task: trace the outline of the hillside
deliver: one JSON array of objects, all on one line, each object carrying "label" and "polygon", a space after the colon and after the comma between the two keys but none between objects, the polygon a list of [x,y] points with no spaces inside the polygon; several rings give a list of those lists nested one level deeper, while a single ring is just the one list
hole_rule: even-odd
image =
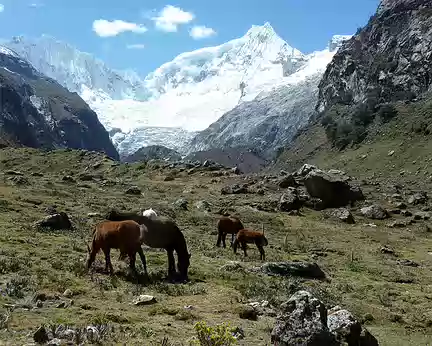
[{"label": "hillside", "polygon": [[[356,224],[350,225],[326,217],[327,211],[317,211],[304,207],[298,217],[285,212],[263,211],[260,205],[268,208],[270,202],[285,191],[277,187],[278,176],[235,176],[201,167],[192,172],[167,165],[118,164],[98,154],[81,151],[63,150],[45,153],[30,149],[2,149],[0,153],[1,174],[0,179],[0,340],[13,344],[28,344],[38,327],[44,324],[57,335],[64,335],[64,324],[73,329],[90,326],[100,331],[97,336],[105,346],[126,341],[130,345],[159,345],[165,336],[173,343],[187,345],[196,321],[204,320],[211,325],[226,322],[244,331],[244,338],[238,341],[240,345],[268,345],[275,318],[272,312],[294,292],[302,288],[311,291],[330,307],[337,304],[350,310],[384,346],[399,346],[427,344],[431,332],[430,289],[432,240],[425,221],[418,221],[402,228],[387,228],[389,221],[404,221],[404,216],[392,214],[392,220],[369,220],[360,214],[361,203],[352,208]],[[161,214],[173,218],[184,232],[191,254],[190,283],[183,285],[169,284],[162,280],[166,272],[166,256],[164,252],[145,249],[151,282],[138,284],[128,275],[127,264],[117,261],[116,249],[112,255],[115,274],[112,278],[103,273],[103,256],[99,254],[96,266],[89,274],[84,267],[92,227],[110,207],[131,211],[151,207]],[[216,248],[216,221],[221,209],[239,215],[247,227],[258,229],[263,225],[270,244],[266,249],[266,260],[270,262],[299,260],[316,262],[330,280],[309,279],[290,275],[283,277],[260,275],[243,269],[260,265],[258,251],[251,245],[246,260],[241,252],[234,256],[229,248]],[[69,214],[74,230],[36,229],[33,223],[47,215],[53,207]],[[361,184],[368,200],[392,208],[387,196],[393,194],[394,188],[390,183],[381,185]],[[270,309],[255,321],[239,318],[239,312],[250,301],[268,300]],[[242,184],[247,179],[250,191],[260,188],[265,192],[245,195],[221,195],[221,187],[235,182]],[[130,304],[139,293],[156,296],[156,303],[148,306],[135,306]],[[146,196],[125,194],[131,185],[137,185]],[[404,184],[402,195],[405,201],[415,190]],[[182,197],[189,203],[187,209],[182,209],[181,204],[172,204]],[[409,205],[407,209],[415,213],[422,205]],[[384,246],[397,254],[393,256],[380,249]],[[231,260],[239,261],[238,266],[230,267]],[[163,181],[168,174],[175,180]],[[365,226],[373,222],[377,227]]]},{"label": "hillside", "polygon": [[14,52],[0,45],[0,85],[1,99],[0,122],[0,144],[5,145],[27,146],[38,148],[50,149],[66,147],[104,152],[113,158],[118,159],[118,154],[111,141],[107,132],[98,120],[97,116],[77,94],[70,92],[55,81],[36,71],[31,64],[21,58]]}]

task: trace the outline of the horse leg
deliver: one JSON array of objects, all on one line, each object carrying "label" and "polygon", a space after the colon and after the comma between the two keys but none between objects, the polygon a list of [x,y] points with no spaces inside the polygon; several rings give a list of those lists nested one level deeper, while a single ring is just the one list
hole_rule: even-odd
[{"label": "horse leg", "polygon": [[233,244],[233,249],[235,255],[237,252],[238,243],[237,239],[236,239]]},{"label": "horse leg", "polygon": [[171,249],[166,249],[168,257],[168,277],[171,278],[175,275],[176,271],[175,269],[175,265],[174,250],[170,248]]},{"label": "horse leg", "polygon": [[226,248],[226,239],[227,233],[224,232],[222,235],[222,239],[223,247]]},{"label": "horse leg", "polygon": [[230,246],[232,247],[234,242],[235,234],[236,233],[232,233],[231,241],[231,245]]},{"label": "horse leg", "polygon": [[257,247],[260,253],[260,258],[261,260],[265,260],[265,253],[264,249],[261,244],[257,244]]},{"label": "horse leg", "polygon": [[220,231],[218,232],[218,236],[216,244],[217,247],[220,247],[222,238],[222,235]]},{"label": "horse leg", "polygon": [[247,254],[247,250],[246,252],[247,247],[246,242],[241,242],[241,245],[244,252],[245,257],[249,256]]},{"label": "horse leg", "polygon": [[137,251],[140,257],[141,261],[143,265],[145,275],[148,276],[147,268],[146,263],[146,258],[141,247],[142,246],[140,246]]},{"label": "horse leg", "polygon": [[91,266],[94,262],[96,258],[96,256],[99,250],[99,248],[93,247],[90,253],[89,258],[87,262],[87,269],[90,269]]},{"label": "horse leg", "polygon": [[112,275],[114,271],[111,263],[110,256],[110,248],[106,248],[104,249],[103,249],[105,256],[105,270],[107,273],[109,269],[109,273]]}]

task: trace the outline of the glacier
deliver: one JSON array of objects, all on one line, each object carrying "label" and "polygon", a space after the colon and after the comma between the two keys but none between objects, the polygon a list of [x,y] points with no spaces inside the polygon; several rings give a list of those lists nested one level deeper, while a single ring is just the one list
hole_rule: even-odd
[{"label": "glacier", "polygon": [[54,79],[70,90],[78,93],[98,115],[99,120],[110,133],[111,139],[122,156],[131,154],[143,146],[154,145],[163,145],[183,153],[190,152],[190,143],[197,133],[204,130],[238,105],[260,98],[285,85],[293,85],[304,82],[311,76],[321,73],[331,60],[337,47],[350,36],[335,35],[325,50],[306,55],[291,46],[278,36],[270,24],[266,23],[261,26],[252,26],[244,36],[215,47],[208,47],[180,54],[171,61],[164,64],[144,78],[132,71],[114,71],[88,53],[84,53],[65,43],[45,35],[36,39],[17,37],[3,44],[29,61],[41,72]]}]

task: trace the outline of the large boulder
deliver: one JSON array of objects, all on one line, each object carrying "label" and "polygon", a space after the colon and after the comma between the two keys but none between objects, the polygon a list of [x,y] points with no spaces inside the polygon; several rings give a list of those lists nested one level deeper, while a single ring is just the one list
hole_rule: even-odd
[{"label": "large boulder", "polygon": [[357,321],[349,311],[341,309],[337,309],[334,311],[330,310],[328,314],[327,323],[330,332],[334,334],[336,339],[341,345],[356,346],[379,346],[378,342],[374,336],[370,334],[368,330],[363,327],[359,321]]},{"label": "large boulder", "polygon": [[372,206],[365,207],[360,210],[361,214],[366,217],[370,219],[381,220],[383,220],[389,217],[389,214],[387,210],[378,205],[370,205]]},{"label": "large boulder", "polygon": [[278,183],[278,186],[283,189],[291,187],[296,187],[297,185],[296,181],[293,175],[292,174],[288,174],[280,179]]},{"label": "large boulder", "polygon": [[288,261],[284,262],[269,262],[256,269],[270,276],[294,276],[306,278],[317,279],[323,279],[326,277],[325,274],[317,264],[308,262],[300,261]]},{"label": "large boulder", "polygon": [[277,318],[275,326],[272,331],[271,336],[271,343],[275,346],[323,346],[338,345],[335,336],[329,330],[327,326],[327,310],[324,304],[314,297],[307,291],[298,291],[285,303],[281,307],[282,312]]},{"label": "large boulder", "polygon": [[360,188],[356,186],[351,186],[348,181],[348,178],[338,175],[333,175],[322,171],[316,168],[308,173],[304,180],[304,184],[310,196],[321,199],[326,208],[335,208],[342,207],[359,200],[364,200],[364,196]]},{"label": "large boulder", "polygon": [[424,204],[427,202],[428,198],[427,193],[423,192],[419,192],[409,196],[408,201],[409,204],[415,205]]},{"label": "large boulder", "polygon": [[297,191],[295,188],[289,188],[280,198],[278,207],[280,211],[288,212],[294,210],[298,210],[301,208],[302,204]]},{"label": "large boulder", "polygon": [[63,212],[58,213],[46,216],[45,218],[41,220],[36,222],[35,226],[38,228],[49,228],[55,230],[68,229],[72,229],[72,225],[69,218],[67,214]]}]

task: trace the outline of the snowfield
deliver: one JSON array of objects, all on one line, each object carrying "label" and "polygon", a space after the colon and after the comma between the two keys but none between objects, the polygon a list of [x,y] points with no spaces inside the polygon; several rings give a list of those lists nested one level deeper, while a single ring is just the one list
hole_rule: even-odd
[{"label": "snowfield", "polygon": [[310,77],[323,72],[340,45],[348,36],[334,36],[327,49],[307,55],[292,47],[277,35],[269,23],[262,26],[253,26],[243,37],[235,39],[216,47],[209,47],[181,54],[170,62],[164,64],[146,77],[142,78],[132,71],[115,71],[109,68],[101,61],[66,44],[47,36],[36,39],[16,37],[5,45],[29,61],[41,72],[55,79],[70,90],[79,93],[82,97],[98,115],[100,121],[110,133],[112,140],[122,156],[130,154],[143,146],[159,144],[172,148],[184,153],[188,151],[188,145],[197,131],[203,131],[235,107],[258,96],[263,97],[284,85],[293,85],[304,82]]}]

